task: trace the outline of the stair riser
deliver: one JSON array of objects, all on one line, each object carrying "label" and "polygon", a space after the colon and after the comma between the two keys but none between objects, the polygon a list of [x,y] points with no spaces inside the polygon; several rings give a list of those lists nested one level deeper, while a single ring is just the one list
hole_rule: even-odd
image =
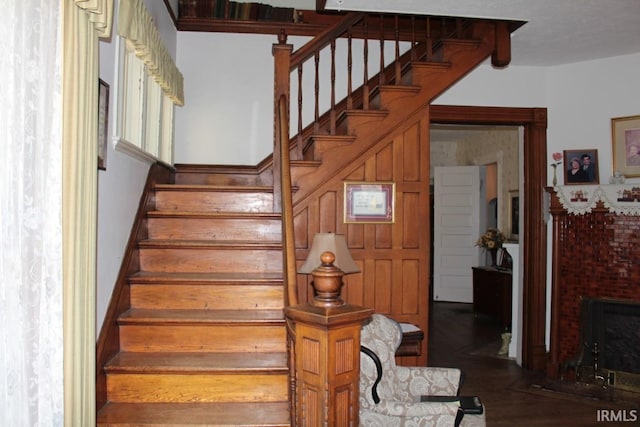
[{"label": "stair riser", "polygon": [[175,176],[175,184],[184,185],[228,185],[251,186],[270,185],[272,182],[264,182],[260,175],[235,174],[217,173],[201,173],[177,172]]},{"label": "stair riser", "polygon": [[200,212],[273,212],[273,193],[254,192],[208,191],[156,191],[156,210]]},{"label": "stair riser", "polygon": [[265,375],[261,374],[252,375],[228,374],[224,375],[206,374],[187,375],[175,374],[109,374],[107,378],[107,391],[110,401],[118,403],[131,402],[193,402],[270,402],[287,400],[288,379],[286,374]]},{"label": "stair riser", "polygon": [[221,273],[238,272],[250,273],[269,272],[282,272],[282,254],[280,250],[262,250],[258,249],[244,250],[214,249],[198,249],[178,248],[156,249],[140,248],[140,265],[141,271],[152,272],[217,272]]},{"label": "stair riser", "polygon": [[282,352],[286,351],[286,333],[284,325],[254,325],[250,326],[238,325],[175,325],[143,325],[120,325],[120,343],[122,351],[141,352]]},{"label": "stair riser", "polygon": [[441,57],[440,61],[445,62],[456,62],[456,57],[461,55],[463,58],[469,55],[471,53],[472,55],[474,51],[478,50],[479,44],[477,41],[464,40],[452,39],[443,40]]},{"label": "stair riser", "polygon": [[347,115],[347,117],[338,124],[339,129],[347,135],[358,135],[358,129],[364,127],[373,127],[378,126],[383,120],[385,116],[379,115],[370,116],[364,115]]},{"label": "stair riser", "polygon": [[282,309],[284,305],[283,286],[224,285],[131,285],[131,304],[133,308],[156,309],[228,309],[247,310],[258,309],[262,310],[269,309]]},{"label": "stair riser", "polygon": [[304,155],[310,155],[312,160],[322,160],[324,153],[338,147],[346,146],[350,145],[348,143],[340,142],[333,141],[324,139],[315,140],[312,146]]},{"label": "stair riser", "polygon": [[[306,175],[308,175],[314,172],[317,168],[317,166],[315,167],[303,166],[298,166],[292,165],[291,172],[291,178],[293,183],[296,183],[302,177]],[[311,156],[310,158],[306,160],[312,160]]]},{"label": "stair riser", "polygon": [[258,240],[281,241],[281,220],[233,218],[148,218],[149,239],[220,240],[231,241],[240,240]]}]

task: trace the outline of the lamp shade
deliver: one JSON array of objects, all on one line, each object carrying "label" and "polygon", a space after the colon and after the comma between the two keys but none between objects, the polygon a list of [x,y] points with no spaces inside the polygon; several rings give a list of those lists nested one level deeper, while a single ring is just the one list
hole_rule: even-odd
[{"label": "lamp shade", "polygon": [[321,255],[326,251],[332,252],[335,257],[334,265],[346,274],[355,273],[360,271],[357,265],[352,258],[348,249],[345,236],[333,233],[317,233],[314,237],[311,249],[305,262],[298,270],[299,273],[310,274],[318,267],[322,264]]}]

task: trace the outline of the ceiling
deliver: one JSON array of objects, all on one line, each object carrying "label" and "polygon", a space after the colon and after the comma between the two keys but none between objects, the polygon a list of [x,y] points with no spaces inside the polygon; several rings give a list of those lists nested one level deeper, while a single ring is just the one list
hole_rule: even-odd
[{"label": "ceiling", "polygon": [[[528,22],[512,34],[512,65],[527,66],[550,66],[636,53],[640,53],[640,0],[437,0],[326,0],[326,9],[402,13],[506,19]],[[315,0],[295,0],[295,7],[302,8],[301,3],[305,3],[305,8],[315,8]]]}]

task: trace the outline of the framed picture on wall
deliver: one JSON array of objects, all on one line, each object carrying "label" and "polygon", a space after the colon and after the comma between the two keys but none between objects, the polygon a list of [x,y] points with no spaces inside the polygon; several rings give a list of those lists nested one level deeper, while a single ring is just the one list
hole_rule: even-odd
[{"label": "framed picture on wall", "polygon": [[627,177],[636,177],[640,176],[640,116],[630,116],[626,117],[620,117],[611,119],[612,133],[613,170],[619,172]]},{"label": "framed picture on wall", "polygon": [[344,223],[393,223],[395,219],[395,183],[391,182],[344,182]]},{"label": "framed picture on wall", "polygon": [[106,170],[107,141],[108,121],[109,91],[109,85],[99,78],[98,107],[98,168],[101,170]]},{"label": "framed picture on wall", "polygon": [[508,239],[514,241],[518,241],[519,237],[519,195],[519,190],[510,190],[509,192],[508,207],[509,211],[508,222]]},{"label": "framed picture on wall", "polygon": [[580,149],[578,150],[564,150],[563,154],[564,162],[564,181],[565,185],[572,185],[599,184],[597,149]]}]

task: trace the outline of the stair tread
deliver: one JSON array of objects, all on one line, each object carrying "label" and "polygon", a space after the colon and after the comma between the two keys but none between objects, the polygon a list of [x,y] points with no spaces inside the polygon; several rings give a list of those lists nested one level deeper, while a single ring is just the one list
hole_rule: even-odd
[{"label": "stair tread", "polygon": [[273,193],[273,186],[259,186],[237,185],[226,185],[204,184],[156,184],[155,187],[156,191],[202,191],[235,192],[258,192]]},{"label": "stair tread", "polygon": [[380,110],[370,109],[366,110],[360,109],[346,109],[340,113],[339,116],[351,115],[352,116],[368,116],[383,117],[388,115],[390,113],[386,110]]},{"label": "stair tread", "polygon": [[282,241],[264,241],[222,240],[186,240],[164,239],[150,239],[138,242],[138,246],[147,248],[160,247],[204,248],[209,247],[219,247],[233,249],[233,248],[242,249],[275,249],[280,250],[282,247]]},{"label": "stair tread", "polygon": [[266,219],[281,220],[281,214],[273,212],[245,212],[241,211],[235,212],[227,211],[229,212],[218,212],[187,211],[167,210],[147,211],[147,217],[175,217],[179,218],[183,217],[206,218],[227,218],[250,219]]},{"label": "stair tread", "polygon": [[452,65],[452,63],[447,61],[412,61],[409,65],[413,68],[439,68],[444,70],[450,68]]},{"label": "stair tread", "polygon": [[154,323],[158,322],[167,323],[203,323],[218,324],[265,323],[270,324],[274,322],[280,323],[284,322],[284,315],[282,310],[209,310],[187,309],[180,310],[164,309],[140,309],[132,308],[119,317],[119,323]]},{"label": "stair tread", "polygon": [[175,427],[186,426],[252,426],[275,427],[289,426],[289,402],[261,402],[257,403],[231,402],[227,403],[131,403],[109,403],[98,412],[98,425],[123,426],[171,426]]},{"label": "stair tread", "polygon": [[268,272],[248,273],[243,272],[239,273],[235,272],[223,273],[218,272],[198,273],[164,272],[138,272],[130,276],[130,282],[138,284],[143,283],[191,283],[189,284],[202,283],[249,284],[263,284],[267,285],[278,284],[282,285],[283,275],[281,272],[270,273]]},{"label": "stair tread", "polygon": [[283,352],[276,353],[264,352],[245,352],[239,353],[225,352],[160,352],[156,353],[148,352],[141,353],[135,352],[120,352],[109,362],[105,368],[108,372],[185,372],[189,373],[198,372],[214,372],[218,373],[230,371],[235,373],[244,372],[262,372],[266,370],[270,373],[287,373],[287,354]]},{"label": "stair tread", "polygon": [[385,85],[379,85],[372,91],[372,95],[378,91],[390,91],[409,92],[413,93],[418,92],[423,88],[419,85],[396,85],[389,84]]}]

